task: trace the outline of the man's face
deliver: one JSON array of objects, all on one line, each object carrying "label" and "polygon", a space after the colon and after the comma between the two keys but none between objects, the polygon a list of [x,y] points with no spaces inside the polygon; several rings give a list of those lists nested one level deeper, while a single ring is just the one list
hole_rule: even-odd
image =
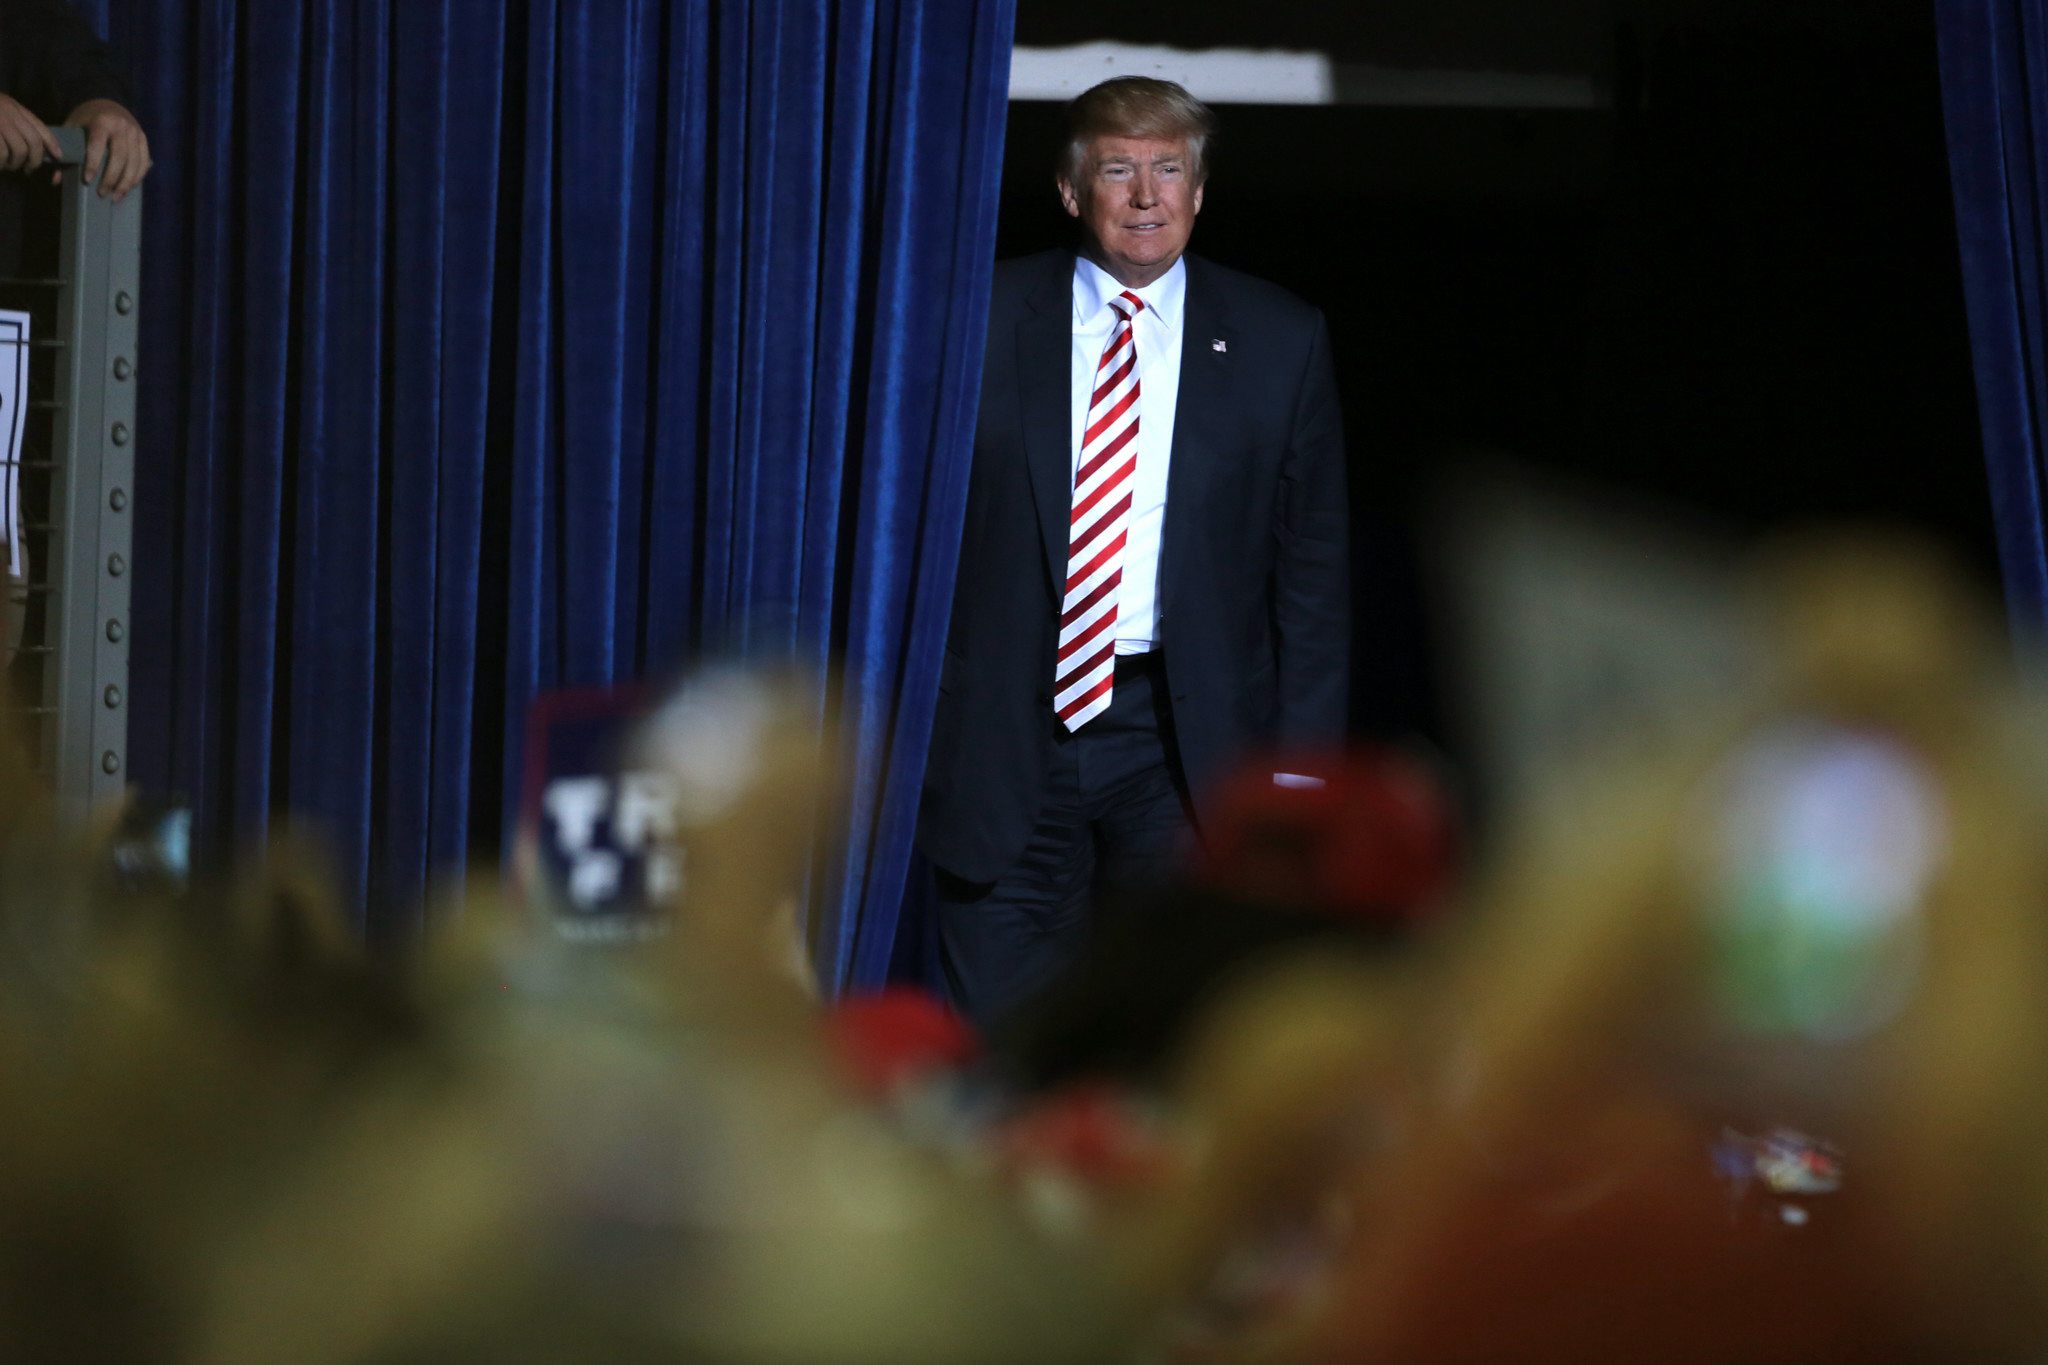
[{"label": "man's face", "polygon": [[1141,287],[1162,276],[1185,251],[1204,191],[1194,178],[1185,140],[1104,136],[1090,141],[1078,181],[1061,177],[1058,184],[1067,212],[1082,221],[1099,251],[1098,263],[1126,286]]}]

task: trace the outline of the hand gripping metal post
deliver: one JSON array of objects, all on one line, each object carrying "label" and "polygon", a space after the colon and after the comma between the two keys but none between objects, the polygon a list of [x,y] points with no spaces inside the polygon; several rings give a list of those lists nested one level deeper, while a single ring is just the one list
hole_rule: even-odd
[{"label": "hand gripping metal post", "polygon": [[55,290],[55,334],[38,342],[39,359],[54,366],[41,402],[49,411],[46,491],[40,567],[31,571],[31,590],[43,592],[41,641],[24,640],[25,647],[42,649],[37,761],[51,782],[63,815],[77,822],[121,801],[129,779],[127,734],[140,290],[143,195],[138,188],[117,204],[84,183],[85,134],[78,129],[55,129],[62,148],[61,229],[56,278],[41,282]]}]

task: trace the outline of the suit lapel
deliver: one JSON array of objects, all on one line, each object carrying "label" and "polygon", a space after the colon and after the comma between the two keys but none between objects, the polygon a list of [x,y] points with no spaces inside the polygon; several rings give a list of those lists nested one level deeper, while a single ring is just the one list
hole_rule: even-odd
[{"label": "suit lapel", "polygon": [[1159,609],[1163,615],[1172,607],[1181,567],[1204,492],[1217,460],[1223,456],[1214,439],[1217,432],[1228,430],[1234,355],[1240,352],[1239,338],[1206,263],[1188,255],[1180,372],[1161,551]]},{"label": "suit lapel", "polygon": [[1072,463],[1072,370],[1073,256],[1054,257],[1053,266],[1029,299],[1031,312],[1019,322],[1016,339],[1026,460],[1044,542],[1049,589],[1055,587],[1064,574],[1070,530]]}]

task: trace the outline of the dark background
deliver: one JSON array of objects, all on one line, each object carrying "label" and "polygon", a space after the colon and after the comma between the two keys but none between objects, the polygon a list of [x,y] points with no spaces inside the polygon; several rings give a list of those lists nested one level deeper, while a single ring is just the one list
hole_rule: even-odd
[{"label": "dark background", "polygon": [[[1327,310],[1338,353],[1352,455],[1359,583],[1357,729],[1368,734],[1416,734],[1449,746],[1416,551],[1416,500],[1474,451],[1675,510],[1744,539],[1819,519],[1872,516],[1917,527],[1945,540],[1990,588],[1997,578],[1952,216],[1930,6],[1898,0],[1660,0],[1394,0],[1352,7],[1293,0],[1183,0],[1104,7],[1063,0],[1019,0],[1018,43],[1044,47],[1106,38],[1177,46],[1302,47],[1370,66],[1590,75],[1611,107],[1595,110],[1225,106],[1194,251],[1282,283]],[[1009,256],[1073,240],[1049,184],[1062,112],[1054,103],[1012,103],[999,254]]]}]

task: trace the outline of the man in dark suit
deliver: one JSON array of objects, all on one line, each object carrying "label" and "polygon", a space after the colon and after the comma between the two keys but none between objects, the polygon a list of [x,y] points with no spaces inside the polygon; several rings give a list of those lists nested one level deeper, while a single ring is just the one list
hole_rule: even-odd
[{"label": "man in dark suit", "polygon": [[996,270],[963,548],[920,817],[919,846],[938,870],[941,954],[956,1003],[984,1024],[1013,1010],[1078,954],[1100,888],[1156,880],[1195,837],[1206,785],[1250,750],[1335,745],[1344,733],[1349,645],[1346,493],[1341,421],[1327,333],[1320,312],[1276,287],[1184,253],[1202,199],[1211,114],[1177,85],[1127,76],[1093,88],[1069,107],[1069,146],[1056,183],[1085,236],[1083,248],[1001,263]]}]

